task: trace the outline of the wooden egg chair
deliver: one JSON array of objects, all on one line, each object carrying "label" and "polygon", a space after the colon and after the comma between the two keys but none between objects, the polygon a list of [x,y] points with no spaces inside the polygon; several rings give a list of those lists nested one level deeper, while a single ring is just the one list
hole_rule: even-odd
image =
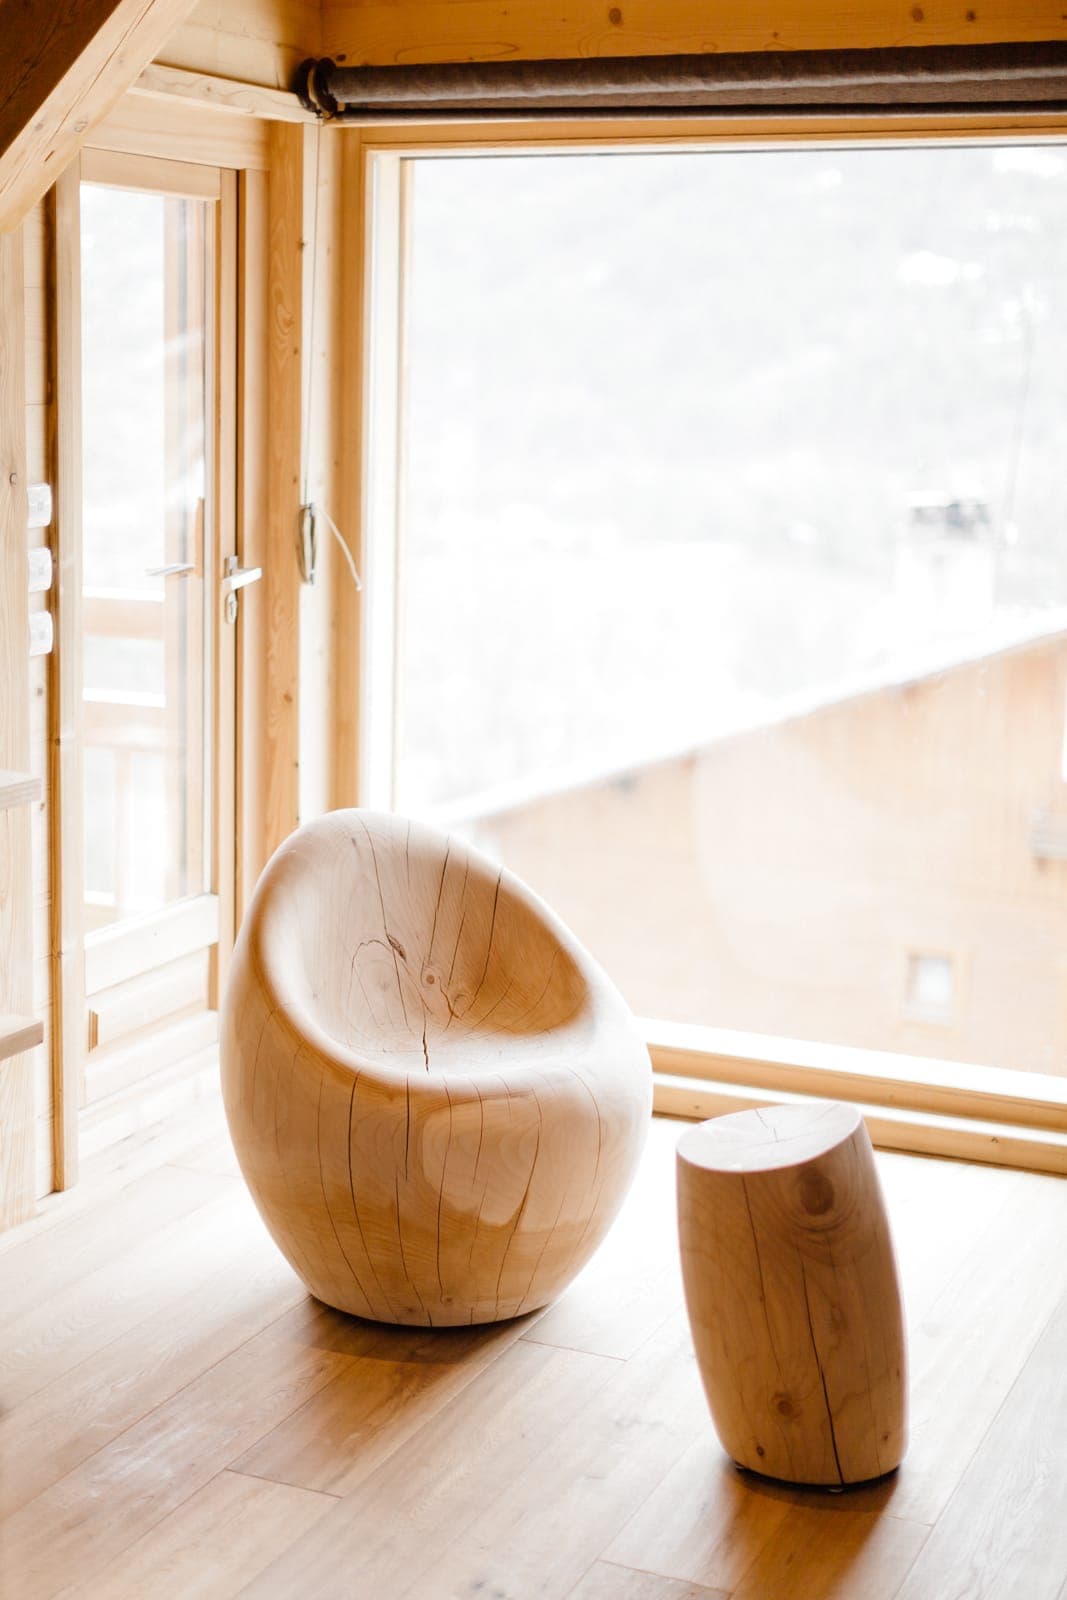
[{"label": "wooden egg chair", "polygon": [[333,1307],[378,1321],[436,1326],[497,1321],[540,1307],[556,1296],[590,1256],[610,1225],[631,1181],[650,1115],[651,1077],[647,1050],[619,993],[556,916],[520,881],[463,842],[392,815],[352,810],[331,813],[300,828],[274,855],[261,878],[235,948],[223,1010],[221,1056],[226,1113],[241,1169],[270,1233],[312,1294]]}]

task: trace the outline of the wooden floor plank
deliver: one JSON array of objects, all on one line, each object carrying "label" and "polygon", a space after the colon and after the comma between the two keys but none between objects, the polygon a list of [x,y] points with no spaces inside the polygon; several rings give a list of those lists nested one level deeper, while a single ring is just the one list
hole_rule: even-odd
[{"label": "wooden floor plank", "polygon": [[[184,1280],[196,1276],[201,1264],[205,1240],[216,1236],[243,1201],[229,1180],[200,1177],[204,1192],[199,1206],[158,1229],[153,1237],[116,1255],[110,1262],[48,1297],[5,1326],[0,1341],[0,1398],[8,1412],[46,1386],[53,1386],[68,1371],[142,1321],[161,1303],[175,1298]],[[215,1186],[215,1197],[209,1199],[210,1187]]]},{"label": "wooden floor plank", "polygon": [[[435,1574],[453,1541],[462,1540],[479,1513],[521,1475],[528,1460],[553,1446],[563,1418],[586,1413],[596,1405],[615,1369],[611,1359],[519,1341],[485,1370],[477,1383],[433,1419],[379,1469],[245,1590],[241,1600],[352,1600],[354,1571],[359,1573],[361,1593],[376,1600],[397,1600],[427,1575]],[[445,1600],[446,1589],[438,1588],[438,1600]]]},{"label": "wooden floor plank", "polygon": [[596,1405],[571,1418],[561,1414],[556,1439],[538,1455],[517,1460],[500,1494],[480,1512],[429,1573],[402,1592],[405,1600],[434,1600],[485,1593],[510,1600],[537,1594],[543,1600],[562,1600],[706,1424],[698,1376],[684,1319],[679,1312],[659,1335],[612,1374]]},{"label": "wooden floor plank", "polygon": [[194,1381],[232,1352],[269,1327],[291,1307],[307,1299],[304,1289],[268,1238],[247,1196],[234,1190],[226,1209],[200,1212],[188,1225],[214,1223],[192,1235],[193,1250],[184,1254],[186,1270],[159,1299],[151,1315],[21,1405],[0,1415],[0,1517],[9,1516]]},{"label": "wooden floor plank", "polygon": [[1048,1323],[901,1589],[897,1600],[1059,1600],[1067,1581],[1067,1388],[1064,1379],[1067,1344],[1067,1296]]},{"label": "wooden floor plank", "polygon": [[[229,1600],[296,1538],[315,1525],[337,1502],[331,1497],[243,1476],[227,1470],[212,1479],[109,1566],[104,1582],[108,1600]],[[58,1600],[101,1600],[104,1590],[98,1577],[62,1590]]]},{"label": "wooden floor plank", "polygon": [[101,1576],[132,1546],[281,1419],[337,1374],[347,1357],[254,1338],[6,1520],[0,1550],[0,1591],[27,1600],[50,1600],[75,1574],[84,1585],[97,1584],[97,1595],[107,1595],[107,1580]]},{"label": "wooden floor plank", "polygon": [[90,1209],[72,1213],[41,1234],[19,1229],[5,1236],[9,1247],[0,1257],[0,1337],[7,1343],[7,1329],[26,1313],[39,1308],[54,1295],[113,1263],[118,1256],[147,1242],[175,1219],[187,1215],[222,1192],[225,1185],[212,1177],[162,1167],[148,1172],[137,1182]]},{"label": "wooden floor plank", "polygon": [[642,1568],[679,1580],[731,1592],[774,1539],[798,1495],[742,1475],[725,1456],[708,1422],[683,1456],[605,1550],[606,1559],[623,1565]]},{"label": "wooden floor plank", "polygon": [[[954,1261],[943,1251],[944,1271],[942,1291],[908,1331],[911,1406],[910,1443],[900,1470],[885,1498],[877,1491],[876,1502],[896,1517],[933,1524],[941,1513],[1012,1386],[1040,1332],[1067,1289],[1067,1181],[1012,1173],[1003,1204],[981,1230],[975,1230],[965,1251]],[[930,1218],[929,1232],[939,1230],[939,1220]]]},{"label": "wooden floor plank", "polygon": [[636,1571],[602,1561],[596,1563],[568,1596],[568,1600],[731,1600],[726,1592],[686,1583],[681,1583],[649,1573]]},{"label": "wooden floor plank", "polygon": [[814,1594],[834,1600],[892,1600],[931,1531],[925,1525],[906,1522],[890,1515],[851,1510],[847,1496],[826,1497],[820,1503],[791,1506],[771,1539],[744,1574],[733,1592],[732,1600],[810,1600]]},{"label": "wooden floor plank", "polygon": [[235,1463],[239,1470],[278,1481],[339,1495],[351,1492],[382,1464],[394,1451],[454,1399],[520,1335],[527,1321],[472,1328],[433,1330],[386,1327],[359,1321],[308,1301],[277,1323],[271,1335],[342,1352],[352,1358],[352,1364]]}]

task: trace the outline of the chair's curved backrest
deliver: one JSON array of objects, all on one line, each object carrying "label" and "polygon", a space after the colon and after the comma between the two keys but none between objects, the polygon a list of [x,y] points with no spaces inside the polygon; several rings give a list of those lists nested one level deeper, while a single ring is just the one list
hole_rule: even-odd
[{"label": "chair's curved backrest", "polygon": [[554,915],[516,878],[464,843],[389,814],[340,811],[308,823],[273,859],[259,893],[254,934],[263,978],[286,1006],[358,1056],[431,1064],[437,1052],[463,1056],[465,1071],[492,1065],[507,1034],[511,1051],[524,1035],[542,1037],[575,1021],[588,1003],[588,979],[571,936]]},{"label": "chair's curved backrest", "polygon": [[630,1182],[650,1113],[651,1077],[647,1051],[621,996],[562,923],[520,881],[465,845],[391,815],[341,810],[306,824],[277,851],[264,871],[236,943],[222,1009],[220,1053],[225,1107],[242,1171],[269,1230],[312,1292],[334,1307],[380,1320],[433,1326],[499,1320],[544,1304],[582,1267],[607,1229]]}]

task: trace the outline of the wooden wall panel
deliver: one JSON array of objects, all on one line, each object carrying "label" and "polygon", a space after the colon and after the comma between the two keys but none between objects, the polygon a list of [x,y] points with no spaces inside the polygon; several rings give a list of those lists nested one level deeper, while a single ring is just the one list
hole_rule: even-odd
[{"label": "wooden wall panel", "polygon": [[203,0],[172,34],[155,59],[160,63],[272,88],[289,88],[294,70],[305,57],[319,54],[321,33],[320,10],[316,0]]},{"label": "wooden wall panel", "polygon": [[848,4],[806,0],[729,0],[714,6],[703,0],[623,0],[619,6],[588,0],[564,8],[544,0],[370,0],[324,0],[322,53],[355,65],[447,61],[545,58],[970,44],[1067,38],[1067,17],[1059,0],[978,0],[971,6],[958,0],[853,0]]}]

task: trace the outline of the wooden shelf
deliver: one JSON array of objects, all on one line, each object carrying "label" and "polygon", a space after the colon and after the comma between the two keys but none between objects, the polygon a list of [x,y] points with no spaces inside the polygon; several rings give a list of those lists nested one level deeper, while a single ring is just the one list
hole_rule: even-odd
[{"label": "wooden shelf", "polygon": [[0,1013],[0,1061],[32,1049],[43,1041],[43,1023],[35,1018],[14,1014]]},{"label": "wooden shelf", "polygon": [[29,774],[10,770],[0,769],[0,810],[32,802],[40,798],[41,792],[41,781]]}]

